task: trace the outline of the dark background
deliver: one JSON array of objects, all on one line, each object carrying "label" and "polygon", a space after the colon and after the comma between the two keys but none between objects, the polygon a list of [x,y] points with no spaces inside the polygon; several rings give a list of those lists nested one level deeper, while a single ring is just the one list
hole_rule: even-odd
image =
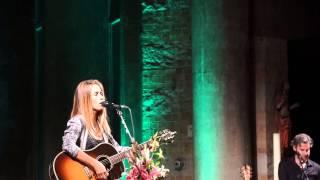
[{"label": "dark background", "polygon": [[[55,119],[60,121],[62,119],[67,120],[69,116],[73,93],[76,83],[83,79],[92,78],[100,79],[103,84],[107,84],[112,76],[108,76],[107,69],[112,67],[108,63],[109,57],[108,34],[113,33],[113,41],[119,44],[119,24],[112,27],[107,26],[112,22],[119,18],[119,1],[105,1],[75,2],[61,6],[62,1],[18,0],[1,1],[0,10],[0,163],[0,179],[36,179],[40,177],[47,177],[47,166],[43,167],[41,163],[53,158],[55,154],[61,151],[61,147],[52,147],[46,150],[44,147],[56,146],[53,144],[61,144],[62,129],[64,129],[65,124],[47,121],[47,113],[52,111]],[[117,100],[117,84],[114,84],[114,90],[106,92],[112,95],[114,101]],[[115,128],[114,136],[119,140],[119,128]],[[59,132],[58,137],[50,137],[51,132]],[[55,24],[65,24],[62,29]],[[52,46],[60,46],[59,52]],[[111,126],[119,126],[118,120]],[[88,44],[84,42],[97,42],[94,44]],[[71,21],[72,17],[80,17]],[[91,39],[93,31],[95,39]],[[120,49],[113,48],[116,53]],[[83,32],[76,31],[83,28]],[[67,60],[61,62],[62,57]],[[116,68],[113,73],[118,73]],[[52,139],[46,142],[46,138]],[[65,113],[56,113],[60,111]]]},{"label": "dark background", "polygon": [[318,162],[320,162],[320,146],[319,121],[319,114],[320,86],[318,85],[319,79],[319,69],[320,51],[319,38],[309,38],[301,40],[293,40],[289,41],[288,46],[288,65],[290,88],[290,104],[299,103],[300,105],[299,107],[292,110],[291,113],[292,125],[293,123],[292,135],[303,132],[309,134],[313,139],[315,143],[314,147],[312,150],[312,158]]},{"label": "dark background", "polygon": [[[42,39],[45,35],[41,33],[41,29],[37,34],[37,30],[43,23],[43,16],[45,13],[45,4],[39,1],[29,0],[4,0],[0,6],[0,163],[0,175],[6,175],[18,179],[22,177],[32,177],[33,170],[34,165],[40,164],[33,159],[35,154],[41,156],[41,147],[39,144],[45,134],[41,127],[45,121],[37,121],[42,114],[43,110],[40,97],[45,95],[41,88],[52,81],[39,84],[51,70],[52,65],[52,61],[37,61],[43,49],[46,48],[46,40]],[[289,30],[278,33],[270,30],[272,36],[284,38],[288,40],[288,74],[290,85],[290,103],[298,102],[300,106],[291,112],[291,117],[293,125],[293,134],[301,132],[309,133],[314,139],[315,145],[312,151],[312,157],[315,161],[320,162],[320,139],[318,122],[319,120],[319,103],[320,97],[319,92],[318,79],[320,70],[318,63],[320,56],[319,22],[319,1],[313,0],[305,1],[302,5],[294,1],[288,6],[279,11],[279,17],[284,14],[287,15],[283,23],[279,23],[279,26],[285,26]],[[49,102],[53,111],[57,108],[62,108],[64,112],[69,112],[71,94],[66,94],[63,103]],[[104,7],[110,10],[109,22],[111,22],[119,17],[119,1],[111,1],[110,7]],[[291,30],[296,32],[302,25],[305,29],[302,36],[292,36],[290,27],[297,27]],[[76,82],[77,78],[71,77],[69,82]],[[267,34],[265,29],[255,31]],[[301,18],[304,23],[303,25],[295,24],[297,22],[301,22]],[[297,16],[291,15],[296,13],[296,9],[300,10]],[[50,52],[52,55],[59,54],[59,52]],[[62,20],[58,18],[51,21],[53,22]],[[84,73],[79,79],[88,76]],[[271,15],[268,21],[274,21]],[[66,119],[68,115],[59,115]],[[106,18],[109,14],[105,12],[100,13],[106,13]],[[58,77],[55,81],[60,82]],[[73,92],[68,88],[68,92]],[[61,129],[60,126],[55,129]],[[106,78],[103,83],[107,82]],[[48,167],[40,167],[44,169]],[[58,65],[56,69],[60,68]]]}]

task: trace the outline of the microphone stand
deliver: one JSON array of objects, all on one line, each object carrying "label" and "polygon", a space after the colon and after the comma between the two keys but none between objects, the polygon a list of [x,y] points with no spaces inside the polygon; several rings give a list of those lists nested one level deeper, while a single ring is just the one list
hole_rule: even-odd
[{"label": "microphone stand", "polygon": [[122,111],[121,112],[119,108],[115,108],[117,113],[119,116],[121,120],[121,122],[125,128],[126,132],[128,135],[132,144],[135,143],[135,139],[132,137],[128,128],[122,115],[123,114]]}]

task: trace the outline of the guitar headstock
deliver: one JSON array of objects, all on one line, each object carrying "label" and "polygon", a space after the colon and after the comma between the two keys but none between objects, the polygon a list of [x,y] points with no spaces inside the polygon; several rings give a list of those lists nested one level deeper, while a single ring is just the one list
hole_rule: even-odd
[{"label": "guitar headstock", "polygon": [[246,164],[244,165],[240,168],[241,177],[244,179],[242,180],[250,180],[252,177],[252,167],[250,165]]},{"label": "guitar headstock", "polygon": [[173,143],[175,135],[178,132],[174,131],[170,131],[169,129],[166,129],[159,131],[153,135],[152,139],[157,140],[160,144],[164,144]]}]

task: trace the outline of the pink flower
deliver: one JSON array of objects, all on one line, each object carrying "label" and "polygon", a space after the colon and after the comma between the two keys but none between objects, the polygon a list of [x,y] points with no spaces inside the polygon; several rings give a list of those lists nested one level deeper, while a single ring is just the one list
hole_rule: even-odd
[{"label": "pink flower", "polygon": [[150,176],[148,171],[144,168],[142,169],[140,169],[140,173],[142,173],[140,175],[143,180],[153,180],[151,176]]},{"label": "pink flower", "polygon": [[134,166],[131,170],[127,177],[125,178],[128,180],[134,180],[138,179],[139,175],[140,177],[140,172],[138,167],[136,166]]},{"label": "pink flower", "polygon": [[161,174],[160,173],[158,169],[154,167],[153,167],[150,173],[150,176],[155,177],[160,177]]},{"label": "pink flower", "polygon": [[139,151],[137,151],[133,154],[134,156],[135,161],[128,162],[131,164],[131,169],[128,174],[126,180],[158,180],[162,178],[167,176],[169,169],[165,169],[163,163],[162,165],[162,160],[164,160],[164,158],[163,153],[160,147],[160,144],[158,140],[156,134],[152,139],[150,144],[149,145],[151,146],[144,145],[143,149]]}]

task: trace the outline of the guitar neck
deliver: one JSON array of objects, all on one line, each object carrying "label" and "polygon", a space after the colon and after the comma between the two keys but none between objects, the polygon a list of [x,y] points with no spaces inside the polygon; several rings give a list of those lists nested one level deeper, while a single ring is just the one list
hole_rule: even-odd
[{"label": "guitar neck", "polygon": [[[157,144],[160,145],[163,143],[171,143],[173,142],[173,138],[176,133],[177,132],[173,132],[167,129],[164,130],[160,132],[158,132],[149,140],[141,144],[136,145],[136,149],[133,150],[142,150],[146,144],[148,147],[149,143],[150,143],[155,140],[159,143]],[[117,154],[113,155],[108,158],[111,164],[116,164],[127,158],[127,153],[132,150],[132,146],[124,151]]]},{"label": "guitar neck", "polygon": [[[122,161],[127,158],[127,153],[132,150],[132,147],[131,147],[126,150],[114,155],[110,156],[109,159],[111,164],[116,164]],[[147,141],[138,145],[138,149],[142,149],[144,146],[144,145],[149,143],[151,141]]]}]

